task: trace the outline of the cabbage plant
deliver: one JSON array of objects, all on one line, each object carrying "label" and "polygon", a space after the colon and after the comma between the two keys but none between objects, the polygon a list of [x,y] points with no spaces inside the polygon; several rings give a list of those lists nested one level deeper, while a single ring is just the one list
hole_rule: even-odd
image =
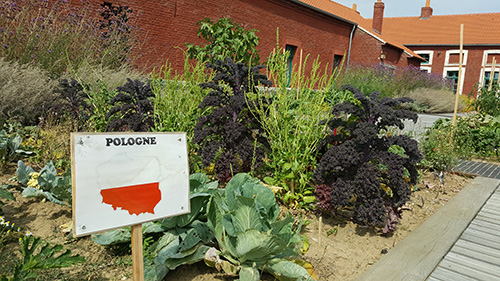
[{"label": "cabbage plant", "polygon": [[299,256],[303,240],[299,233],[301,226],[294,227],[295,220],[290,216],[282,220],[277,220],[280,211],[272,190],[262,185],[258,179],[242,173],[234,176],[225,187],[224,194],[215,193],[211,199],[208,207],[207,216],[208,225],[213,231],[219,247],[218,251],[212,250],[207,253],[206,263],[220,269],[230,274],[239,274],[240,280],[260,280],[260,271],[264,270],[272,274],[280,280],[312,280],[307,270],[292,259]]}]

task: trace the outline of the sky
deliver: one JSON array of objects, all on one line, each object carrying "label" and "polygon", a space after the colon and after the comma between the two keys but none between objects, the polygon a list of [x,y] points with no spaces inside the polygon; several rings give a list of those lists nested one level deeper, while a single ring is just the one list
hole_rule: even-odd
[{"label": "sky", "polygon": [[[430,5],[433,9],[433,15],[467,14],[474,13],[500,12],[500,0],[431,0]],[[384,13],[384,17],[418,16],[420,16],[421,8],[425,6],[427,0],[381,0],[385,3]],[[373,18],[373,7],[376,0],[333,0],[336,2],[352,8],[354,2],[357,4],[357,9],[364,18]]]}]

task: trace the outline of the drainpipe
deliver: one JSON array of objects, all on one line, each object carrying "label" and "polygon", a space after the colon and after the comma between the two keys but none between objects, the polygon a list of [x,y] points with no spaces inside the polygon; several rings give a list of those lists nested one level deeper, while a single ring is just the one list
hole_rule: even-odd
[{"label": "drainpipe", "polygon": [[352,42],[353,37],[356,27],[357,29],[357,24],[354,24],[352,30],[350,34],[349,40],[348,55],[347,60],[346,67],[349,67],[350,61],[351,52]]}]

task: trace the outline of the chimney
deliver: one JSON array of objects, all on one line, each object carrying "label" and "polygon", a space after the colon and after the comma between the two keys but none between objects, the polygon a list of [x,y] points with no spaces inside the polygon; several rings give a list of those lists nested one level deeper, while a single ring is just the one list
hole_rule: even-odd
[{"label": "chimney", "polygon": [[361,13],[358,11],[357,10],[357,4],[355,3],[353,3],[353,5],[352,9],[359,14]]},{"label": "chimney", "polygon": [[421,20],[428,19],[432,16],[433,10],[430,6],[430,0],[427,0],[426,2],[426,6],[421,8],[421,14],[420,18]]},{"label": "chimney", "polygon": [[377,0],[374,5],[374,9],[372,23],[372,29],[378,33],[380,34],[382,33],[383,15],[385,5],[384,4],[381,0]]}]

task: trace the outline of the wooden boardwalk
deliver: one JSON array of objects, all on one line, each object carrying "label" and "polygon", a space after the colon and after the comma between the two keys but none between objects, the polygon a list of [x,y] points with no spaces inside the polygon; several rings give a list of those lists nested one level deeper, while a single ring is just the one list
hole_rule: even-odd
[{"label": "wooden boardwalk", "polygon": [[497,188],[495,192],[486,203],[464,232],[459,239],[432,273],[428,279],[429,281],[466,280],[500,280],[500,189]]},{"label": "wooden boardwalk", "polygon": [[392,281],[419,281],[428,280],[432,281],[441,280],[445,281],[476,280],[500,280],[500,179],[477,177],[471,183],[455,196],[443,207],[392,249],[376,263],[359,276],[357,280]]}]

